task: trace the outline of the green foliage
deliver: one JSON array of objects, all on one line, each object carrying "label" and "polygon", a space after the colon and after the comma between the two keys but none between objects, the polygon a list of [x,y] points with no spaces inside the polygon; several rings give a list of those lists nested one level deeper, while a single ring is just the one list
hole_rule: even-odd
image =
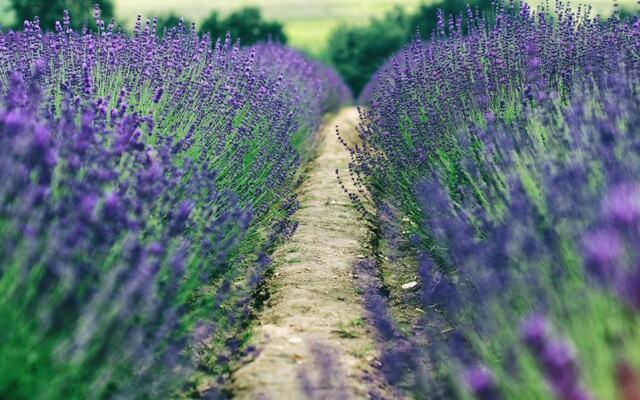
[{"label": "green foliage", "polygon": [[[233,39],[240,38],[243,45],[250,45],[260,41],[274,40],[286,44],[287,38],[283,30],[283,25],[276,21],[266,21],[262,19],[260,9],[253,7],[246,7],[232,13],[225,18],[220,18],[218,12],[214,11],[204,20],[197,27],[200,34],[211,33],[212,42],[214,43],[218,37],[224,39],[228,31]],[[164,28],[169,29],[177,26],[181,18],[173,12],[164,16],[159,17],[157,24],[156,31],[158,35],[162,35]],[[191,21],[184,20],[183,25],[187,27],[191,26]]]},{"label": "green foliage", "polygon": [[445,16],[445,25],[448,25],[448,15],[465,12],[467,2],[482,11],[491,10],[491,0],[442,0],[433,4],[422,4],[415,14],[408,15],[399,7],[388,13],[382,18],[372,18],[368,25],[349,27],[343,25],[334,30],[329,37],[327,54],[327,58],[341,74],[356,96],[360,93],[373,74],[384,62],[389,56],[410,40],[411,36],[419,29],[423,37],[428,37],[437,25],[437,13],[438,9],[442,10]]},{"label": "green foliage", "polygon": [[223,28],[222,26],[222,22],[219,18],[218,12],[214,11],[200,24],[199,29],[202,32],[210,32],[212,35],[212,39],[215,35],[215,37],[219,37],[219,32],[221,32]]},{"label": "green foliage", "polygon": [[15,22],[15,13],[11,6],[11,0],[0,0],[0,27],[12,26]]},{"label": "green foliage", "polygon": [[402,9],[397,8],[381,19],[373,18],[367,26],[350,27],[341,26],[330,35],[328,45],[328,55],[329,59],[356,95],[360,92],[380,65],[395,51],[401,47],[408,39],[406,27],[408,20],[407,16]]},{"label": "green foliage", "polygon": [[[163,16],[159,16],[157,21],[156,28],[156,32],[158,36],[162,35],[165,29],[170,29],[178,26],[182,18],[175,14],[171,13]],[[187,21],[183,19],[182,24],[188,28],[191,25],[191,21]]]},{"label": "green foliage", "polygon": [[232,13],[223,19],[219,19],[218,13],[214,11],[208,18],[204,20],[200,28],[200,33],[210,32],[213,39],[220,37],[224,38],[228,31],[233,38],[240,38],[243,45],[250,45],[260,41],[265,41],[270,39],[279,41],[284,44],[288,41],[283,29],[283,25],[278,21],[263,21],[260,9],[253,7],[246,7]]},{"label": "green foliage", "polygon": [[20,27],[23,21],[28,20],[32,20],[37,15],[40,20],[40,25],[43,30],[53,30],[55,26],[55,21],[62,21],[64,10],[68,10],[70,15],[72,26],[77,27],[81,27],[85,18],[92,22],[94,4],[98,4],[100,7],[102,19],[107,20],[114,16],[114,5],[112,0],[11,0],[11,5],[15,13],[16,26]]}]

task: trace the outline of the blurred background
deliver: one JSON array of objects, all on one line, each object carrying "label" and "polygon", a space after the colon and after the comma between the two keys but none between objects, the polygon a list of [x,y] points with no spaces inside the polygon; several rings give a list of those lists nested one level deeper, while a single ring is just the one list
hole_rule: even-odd
[{"label": "blurred background", "polygon": [[[439,7],[446,13],[456,13],[464,10],[466,4],[470,3],[484,10],[490,10],[492,0],[243,0],[56,0],[0,0],[0,24],[6,27],[17,27],[23,21],[39,15],[43,29],[53,29],[56,20],[60,20],[63,9],[69,9],[73,25],[80,26],[85,17],[91,20],[93,3],[101,4],[103,19],[113,17],[129,30],[133,27],[137,15],[148,17],[159,17],[158,35],[164,26],[175,27],[182,16],[187,24],[195,22],[200,32],[212,32],[214,37],[223,36],[229,30],[234,38],[241,37],[243,45],[270,38],[281,41],[298,48],[310,55],[334,66],[357,96],[371,76],[390,54],[402,47],[419,28],[425,39],[436,24],[436,11]],[[593,14],[609,15],[613,11],[614,0],[584,0],[571,2],[587,4],[593,7]],[[636,6],[636,0],[619,0],[621,10],[633,10]],[[530,0],[529,5],[544,5],[547,0]]]}]

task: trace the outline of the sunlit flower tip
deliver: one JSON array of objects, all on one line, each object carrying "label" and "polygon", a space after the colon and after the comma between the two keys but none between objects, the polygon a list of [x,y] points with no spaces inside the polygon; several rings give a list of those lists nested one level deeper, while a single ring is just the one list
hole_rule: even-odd
[{"label": "sunlit flower tip", "polygon": [[33,141],[32,143],[35,151],[41,151],[47,148],[50,143],[51,136],[49,130],[45,126],[41,125],[37,125],[34,129]]},{"label": "sunlit flower tip", "polygon": [[620,184],[612,189],[606,199],[603,209],[605,217],[610,218],[615,222],[625,225],[632,225],[640,221],[640,188],[636,183]]},{"label": "sunlit flower tip", "polygon": [[532,68],[539,68],[541,64],[542,64],[540,59],[538,57],[534,57],[530,59],[528,63],[528,66]]},{"label": "sunlit flower tip", "polygon": [[541,314],[534,314],[525,319],[522,325],[521,330],[522,337],[526,345],[536,351],[541,351],[549,333],[549,323],[545,316]]},{"label": "sunlit flower tip", "polygon": [[88,194],[82,198],[80,206],[80,210],[83,217],[89,219],[91,218],[97,202],[98,198],[93,194]]},{"label": "sunlit flower tip", "polygon": [[622,255],[623,249],[623,244],[619,235],[615,230],[609,229],[600,229],[588,234],[585,240],[585,245],[586,255],[585,259],[588,269],[597,276],[601,278],[609,278],[615,275],[616,269],[615,263],[619,260]]},{"label": "sunlit flower tip", "polygon": [[573,366],[574,350],[568,342],[556,339],[548,339],[540,356],[540,361],[550,372],[554,371],[558,374],[554,374],[556,379],[561,380],[563,374],[574,379],[574,371],[572,371]]},{"label": "sunlit flower tip", "polygon": [[161,244],[157,242],[153,242],[148,245],[147,249],[149,253],[156,256],[162,254],[163,249]]},{"label": "sunlit flower tip", "polygon": [[464,370],[464,378],[466,385],[472,394],[479,400],[493,400],[499,398],[496,387],[493,374],[490,369],[484,366],[475,366]]}]

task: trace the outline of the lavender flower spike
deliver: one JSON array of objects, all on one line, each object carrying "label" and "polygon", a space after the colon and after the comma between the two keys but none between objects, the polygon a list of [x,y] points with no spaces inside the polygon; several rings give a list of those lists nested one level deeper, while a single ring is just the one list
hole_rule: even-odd
[{"label": "lavender flower spike", "polygon": [[543,373],[548,384],[558,400],[590,400],[594,397],[580,384],[578,365],[572,346],[568,341],[554,337],[551,333],[551,327],[545,316],[534,314],[526,319],[522,326],[522,336],[525,344],[535,357]]},{"label": "lavender flower spike", "polygon": [[500,395],[496,386],[492,372],[486,366],[475,366],[467,369],[464,373],[464,379],[467,386],[471,393],[479,400],[497,400],[502,398]]}]

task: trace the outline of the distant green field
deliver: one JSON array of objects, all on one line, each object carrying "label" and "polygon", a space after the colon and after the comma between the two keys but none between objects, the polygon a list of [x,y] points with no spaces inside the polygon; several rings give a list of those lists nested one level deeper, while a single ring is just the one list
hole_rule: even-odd
[{"label": "distant green field", "polygon": [[[132,27],[136,15],[148,16],[163,15],[171,12],[197,23],[203,20],[214,10],[218,10],[223,16],[244,6],[257,6],[263,10],[263,15],[268,19],[275,19],[283,22],[291,44],[317,54],[324,48],[328,34],[340,24],[348,24],[352,25],[366,23],[370,17],[382,15],[396,4],[408,11],[415,9],[421,2],[432,2],[433,0],[280,0],[141,0],[115,0],[118,20],[126,26]],[[607,13],[612,9],[613,0],[576,0],[574,4],[582,3],[591,4],[597,13]],[[13,22],[13,15],[5,10],[11,0],[0,0],[0,23],[7,24]],[[631,9],[636,7],[636,0],[621,0],[620,4]],[[531,0],[530,4],[543,4],[545,0]]]},{"label": "distant green field", "polygon": [[11,10],[10,9],[10,0],[0,0],[0,25],[4,25],[13,23],[14,17],[13,11]]}]

